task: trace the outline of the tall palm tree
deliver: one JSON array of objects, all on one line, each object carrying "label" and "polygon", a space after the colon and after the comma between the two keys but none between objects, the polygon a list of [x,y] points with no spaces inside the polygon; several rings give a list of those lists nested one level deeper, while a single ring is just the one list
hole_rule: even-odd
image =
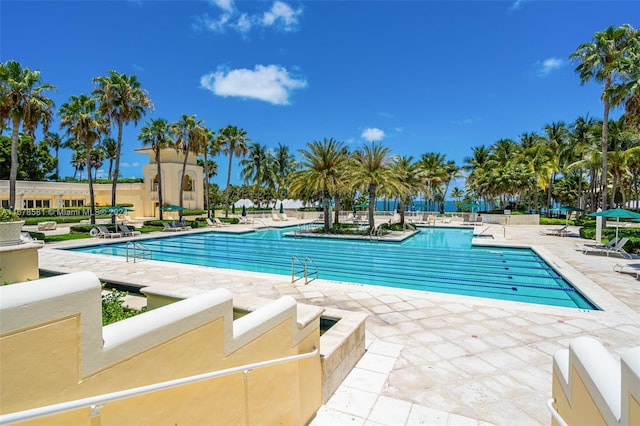
[{"label": "tall palm tree", "polygon": [[213,161],[208,159],[208,155],[215,156],[219,154],[221,150],[221,148],[214,130],[206,129],[206,140],[205,145],[203,148],[204,159],[202,162],[205,179],[204,183],[205,185],[205,201],[207,213],[207,217],[211,217],[210,194],[209,185],[211,177],[217,175],[217,164]]},{"label": "tall palm tree", "polygon": [[399,183],[398,187],[399,191],[396,195],[398,196],[399,204],[398,208],[400,213],[400,223],[405,224],[405,206],[411,202],[411,197],[417,195],[423,184],[423,178],[419,170],[419,164],[413,160],[413,157],[409,156],[396,156],[393,160],[393,165],[394,173]]},{"label": "tall palm tree", "polygon": [[159,215],[159,219],[163,221],[163,213],[162,209],[163,203],[161,160],[160,152],[164,149],[173,147],[173,140],[170,135],[169,130],[169,122],[161,117],[160,119],[152,119],[145,124],[141,129],[137,139],[141,141],[143,146],[150,145],[153,152],[156,165],[156,170],[158,183],[157,187],[158,195]]},{"label": "tall palm tree", "polygon": [[638,30],[626,24],[616,28],[611,26],[605,30],[594,34],[592,42],[581,44],[569,58],[576,60],[578,64],[576,71],[579,75],[582,85],[591,80],[595,80],[604,84],[601,99],[604,105],[601,147],[602,151],[601,190],[601,205],[602,209],[607,209],[607,180],[608,176],[607,163],[608,137],[608,125],[610,108],[619,104],[626,97],[618,95],[613,96],[612,89],[620,86],[624,77],[624,70],[628,69],[625,65],[630,48],[636,53],[638,42]]},{"label": "tall palm tree", "polygon": [[[146,114],[147,109],[153,109],[153,105],[147,93],[143,90],[136,76],[129,76],[110,70],[108,76],[102,76],[94,78],[95,87],[92,94],[98,97],[100,104],[100,113],[116,124],[118,129],[115,162],[112,179],[112,195],[111,200],[112,206],[116,206],[116,192],[120,166],[120,160],[122,148],[122,131],[124,126],[132,122],[136,125],[139,120]],[[111,218],[115,222],[116,215]]]},{"label": "tall palm tree", "polygon": [[251,142],[248,147],[248,153],[246,157],[240,161],[240,165],[243,167],[242,174],[245,184],[253,183],[253,190],[259,206],[261,205],[260,189],[263,184],[269,187],[275,186],[275,178],[273,166],[273,158],[266,146],[256,142]]},{"label": "tall palm tree", "polygon": [[546,206],[548,212],[551,206],[552,190],[555,179],[556,173],[561,171],[561,167],[565,162],[562,153],[566,152],[565,148],[569,139],[569,131],[564,122],[562,121],[558,121],[544,126],[545,135],[543,138],[544,142],[548,148],[548,153],[552,154],[551,161],[551,177],[548,183],[547,192],[547,199]]},{"label": "tall palm tree", "polygon": [[112,179],[113,163],[117,156],[117,142],[111,137],[106,137],[101,140],[100,146],[104,154],[105,159],[109,159],[109,164],[108,179]]},{"label": "tall palm tree", "polygon": [[58,181],[60,180],[59,171],[59,151],[62,146],[63,148],[63,143],[61,138],[58,133],[47,132],[44,138],[45,143],[47,144],[49,148],[53,148],[55,152],[55,163],[56,165],[55,180]]},{"label": "tall palm tree", "polygon": [[47,133],[49,125],[52,119],[54,104],[52,100],[44,95],[47,90],[56,90],[55,86],[42,82],[39,70],[33,71],[26,67],[22,67],[18,61],[9,60],[5,63],[0,64],[0,121],[4,127],[6,122],[10,122],[12,127],[9,196],[9,208],[15,208],[16,192],[16,184],[18,172],[18,153],[19,131],[21,123],[23,131],[35,141],[34,133],[37,126],[42,125],[43,131]]},{"label": "tall palm tree", "polygon": [[303,159],[298,170],[292,172],[290,191],[306,201],[318,195],[322,196],[324,227],[325,232],[329,232],[330,226],[329,208],[331,196],[339,192],[344,185],[344,178],[348,149],[343,143],[331,138],[325,138],[321,141],[313,141],[307,144],[305,149],[301,150],[300,153]]},{"label": "tall palm tree", "polygon": [[296,167],[295,157],[292,155],[288,146],[279,143],[277,148],[273,156],[274,158],[273,164],[274,170],[273,172],[276,180],[276,198],[282,199],[287,196],[285,189],[287,185],[287,181],[290,174]]},{"label": "tall palm tree", "polygon": [[391,188],[396,189],[396,193],[400,192],[399,190],[400,184],[394,173],[392,166],[391,168],[392,158],[390,155],[390,148],[381,145],[377,143],[372,143],[361,148],[353,153],[352,163],[349,169],[349,177],[352,182],[357,182],[361,190],[366,190],[369,197],[368,215],[370,232],[375,229],[375,217],[374,213],[375,209],[376,193],[379,187],[383,187],[385,192],[391,192]]},{"label": "tall palm tree", "polygon": [[189,153],[194,153],[197,157],[206,145],[209,136],[206,129],[203,124],[203,120],[196,120],[196,115],[189,116],[183,114],[181,120],[176,121],[171,123],[170,128],[170,132],[175,138],[175,143],[174,148],[184,154],[183,164],[180,182],[179,203],[180,207],[183,207],[184,180],[186,172],[186,166]]},{"label": "tall palm tree", "polygon": [[243,157],[247,154],[248,150],[247,144],[252,140],[248,138],[245,130],[234,126],[228,125],[228,126],[219,130],[218,142],[222,148],[222,151],[229,156],[229,159],[227,175],[227,183],[225,191],[225,217],[228,217],[229,209],[229,194],[233,157]]},{"label": "tall palm tree", "polygon": [[97,99],[83,94],[78,96],[71,96],[70,102],[63,104],[60,109],[61,124],[61,128],[66,130],[66,135],[71,136],[84,145],[85,153],[85,165],[87,169],[87,176],[89,185],[90,201],[90,220],[92,225],[95,224],[95,198],[91,173],[92,159],[92,149],[96,141],[107,131],[108,125],[106,121],[97,110]]}]

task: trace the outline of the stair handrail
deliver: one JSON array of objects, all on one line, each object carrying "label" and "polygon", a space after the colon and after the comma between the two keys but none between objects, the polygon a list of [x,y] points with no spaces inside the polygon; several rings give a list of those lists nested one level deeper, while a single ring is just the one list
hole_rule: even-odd
[{"label": "stair handrail", "polygon": [[180,378],[113,392],[56,404],[0,415],[0,424],[4,425],[33,419],[86,407],[91,407],[91,417],[98,417],[105,403],[171,388],[240,372],[244,372],[245,378],[252,370],[286,362],[310,358],[318,354],[318,348],[314,347],[311,352],[268,360],[225,369]]}]

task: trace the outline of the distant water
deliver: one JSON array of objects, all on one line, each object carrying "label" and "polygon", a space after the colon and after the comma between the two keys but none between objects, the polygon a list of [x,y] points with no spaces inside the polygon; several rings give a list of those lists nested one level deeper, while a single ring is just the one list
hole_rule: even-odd
[{"label": "distant water", "polygon": [[[376,200],[376,210],[379,211],[390,210],[388,211],[397,210],[398,204],[397,200],[387,200],[389,201],[381,200]],[[455,212],[458,211],[454,200],[450,200],[445,202],[445,212]],[[406,206],[406,210],[417,211],[423,211],[424,209],[422,202],[418,202],[412,206]],[[436,208],[431,210],[437,210]]]}]

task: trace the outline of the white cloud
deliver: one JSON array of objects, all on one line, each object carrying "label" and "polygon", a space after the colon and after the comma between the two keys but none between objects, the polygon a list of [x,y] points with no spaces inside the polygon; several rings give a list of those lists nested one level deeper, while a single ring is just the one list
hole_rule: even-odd
[{"label": "white cloud", "polygon": [[301,9],[295,10],[285,3],[281,1],[275,1],[269,11],[264,13],[262,20],[263,25],[266,26],[280,25],[283,30],[288,31],[294,30],[298,24],[298,16],[302,13]]},{"label": "white cloud", "polygon": [[222,11],[218,16],[213,18],[206,14],[202,16],[197,17],[193,27],[198,30],[204,29],[216,32],[223,33],[228,29],[232,29],[244,35],[254,28],[272,28],[283,31],[293,31],[297,30],[299,23],[299,18],[302,13],[302,8],[294,9],[283,1],[277,0],[273,3],[268,11],[251,15],[238,10],[233,0],[210,0],[211,3],[221,9]]},{"label": "white cloud", "polygon": [[536,68],[538,68],[537,75],[541,77],[545,77],[551,73],[551,72],[560,68],[564,65],[564,61],[561,59],[552,57],[544,60],[544,61],[536,63]]},{"label": "white cloud", "polygon": [[382,140],[385,136],[385,134],[383,130],[376,128],[367,128],[365,129],[364,129],[361,135],[362,138],[370,142],[377,142]]},{"label": "white cloud", "polygon": [[128,163],[130,162],[122,162],[121,164],[120,162],[120,167],[123,168],[139,167],[140,163],[138,162]]},{"label": "white cloud", "polygon": [[232,12],[234,9],[234,1],[232,0],[210,0],[213,4],[217,6],[223,10],[227,12]]},{"label": "white cloud", "polygon": [[512,4],[510,8],[511,11],[517,10],[521,8],[522,4],[527,0],[515,0]]},{"label": "white cloud", "polygon": [[292,90],[307,87],[306,80],[294,77],[283,67],[275,65],[256,65],[253,70],[247,69],[224,70],[219,68],[216,72],[203,75],[200,80],[201,86],[219,96],[226,97],[230,96],[262,100],[277,105],[289,105],[289,95]]}]

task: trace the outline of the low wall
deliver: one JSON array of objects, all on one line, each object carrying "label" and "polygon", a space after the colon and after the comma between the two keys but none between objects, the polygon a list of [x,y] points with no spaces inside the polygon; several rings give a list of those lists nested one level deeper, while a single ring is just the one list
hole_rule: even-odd
[{"label": "low wall", "polygon": [[[365,353],[365,328],[366,314],[330,308],[322,308],[298,303],[298,318],[300,322],[299,327],[303,327],[309,318],[316,318],[320,316],[327,319],[336,320],[335,324],[320,337],[320,351],[322,370],[322,384],[323,402],[328,401],[335,391]],[[154,309],[177,301],[187,297],[189,293],[177,293],[147,287],[141,290],[147,296],[147,309]],[[234,312],[252,312],[268,303],[268,299],[248,296],[235,296],[234,301]]]},{"label": "low wall", "polygon": [[[555,409],[568,425],[640,425],[640,346],[629,350],[619,360],[615,358],[597,341],[588,337],[580,337],[571,342],[568,349],[557,351],[553,358],[552,394],[555,401]],[[551,424],[558,425],[554,418]]]},{"label": "low wall", "polygon": [[[319,346],[319,320],[310,320],[303,329],[298,327],[297,304],[293,298],[283,297],[233,322],[233,302],[229,292],[221,288],[103,327],[101,321],[101,286],[96,276],[86,271],[0,287],[0,414],[5,414],[127,389],[283,357],[311,352]],[[226,375],[147,394],[105,403],[95,418],[88,407],[25,422],[29,424],[100,424],[104,425],[141,424],[307,424],[322,403],[321,382],[321,363],[319,354],[313,357]]]},{"label": "low wall", "polygon": [[484,214],[480,214],[482,219],[483,223],[505,225],[539,225],[540,218],[538,214],[509,215],[501,214]]}]

